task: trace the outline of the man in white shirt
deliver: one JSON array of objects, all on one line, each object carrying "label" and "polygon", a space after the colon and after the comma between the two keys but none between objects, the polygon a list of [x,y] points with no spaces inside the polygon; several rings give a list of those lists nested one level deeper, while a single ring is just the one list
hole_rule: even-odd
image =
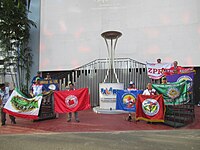
[{"label": "man in white shirt", "polygon": [[35,82],[32,86],[30,92],[31,96],[33,97],[43,93],[45,90],[43,85],[41,84],[40,83],[40,78],[36,78]]},{"label": "man in white shirt", "polygon": [[[9,87],[6,87],[4,83],[2,84],[0,84],[0,99],[2,100],[1,109],[1,120],[2,126],[4,126],[6,121],[6,114],[7,113],[3,112],[3,108],[6,103],[8,100],[10,95],[9,94]],[[9,116],[11,120],[11,122],[12,124],[16,124],[15,117],[10,115]]]},{"label": "man in white shirt", "polygon": [[147,84],[147,89],[143,91],[143,95],[156,95],[156,90],[152,88],[152,84],[150,83]]}]

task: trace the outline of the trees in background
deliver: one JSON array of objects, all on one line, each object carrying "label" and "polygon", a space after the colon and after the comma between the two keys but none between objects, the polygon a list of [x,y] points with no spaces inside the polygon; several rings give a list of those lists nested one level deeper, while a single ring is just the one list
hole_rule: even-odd
[{"label": "trees in background", "polygon": [[32,1],[28,0],[0,0],[0,48],[4,63],[4,68],[3,66],[4,72],[6,69],[10,71],[15,88],[16,87],[20,89],[21,91],[28,92],[28,85],[30,78],[30,68],[32,64],[32,55],[31,50],[29,46],[30,32],[31,27],[36,27],[36,24],[31,20],[28,17],[30,2]]}]

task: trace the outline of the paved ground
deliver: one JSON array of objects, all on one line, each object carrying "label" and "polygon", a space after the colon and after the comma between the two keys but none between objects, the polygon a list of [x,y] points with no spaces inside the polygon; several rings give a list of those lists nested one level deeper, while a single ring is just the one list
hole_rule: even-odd
[{"label": "paved ground", "polygon": [[59,118],[57,119],[46,120],[34,122],[31,120],[17,118],[17,124],[11,125],[8,117],[6,126],[0,127],[0,150],[47,150],[76,150],[80,149],[87,150],[97,150],[101,149],[106,150],[118,149],[123,150],[143,149],[154,150],[166,149],[167,150],[200,150],[200,107],[195,107],[195,121],[187,126],[180,128],[173,128],[160,123],[152,124],[148,124],[144,121],[137,122],[129,122],[125,120],[127,114],[110,115],[102,114],[96,114],[91,110],[79,112],[80,123],[76,123],[73,119],[69,124],[66,120],[66,114],[61,114]]},{"label": "paved ground", "polygon": [[[109,114],[111,115],[105,114],[98,114],[94,113],[91,109],[86,111],[79,112],[80,123],[76,123],[73,119],[72,122],[68,123],[66,118],[66,114],[61,114],[58,119],[53,119],[34,122],[31,120],[24,119],[18,118],[16,119],[17,123],[17,124],[14,125],[10,124],[10,120],[11,119],[7,118],[6,126],[4,126],[0,127],[0,135],[3,134],[13,134],[13,133],[17,134],[24,133],[22,134],[29,133],[39,133],[60,132],[108,132],[113,131],[146,130],[174,130],[174,128],[165,125],[161,123],[149,124],[148,125],[145,121],[135,122],[129,122],[124,119],[126,119],[128,114]],[[195,110],[195,121],[192,123],[184,127],[176,129],[176,130],[185,129],[200,129],[200,107],[196,107]]]},{"label": "paved ground", "polygon": [[200,130],[172,130],[168,131],[168,130],[157,131],[141,130],[142,131],[111,132],[89,132],[81,133],[75,132],[77,133],[70,132],[66,133],[54,133],[32,134],[5,134],[0,136],[0,149],[3,150],[47,150],[138,150],[183,150],[200,150]]}]

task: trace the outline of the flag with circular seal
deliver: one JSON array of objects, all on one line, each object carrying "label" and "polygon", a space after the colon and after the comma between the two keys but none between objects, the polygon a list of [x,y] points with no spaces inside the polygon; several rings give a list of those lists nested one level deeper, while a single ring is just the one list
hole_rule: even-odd
[{"label": "flag with circular seal", "polygon": [[55,112],[59,113],[74,112],[84,110],[90,109],[90,101],[88,88],[82,88],[80,89],[73,90],[67,91],[69,90],[59,91],[54,91],[54,96],[55,108]]},{"label": "flag with circular seal", "polygon": [[139,94],[138,97],[138,99],[136,105],[136,120],[143,120],[153,122],[164,122],[164,116],[165,108],[164,101],[162,95],[143,95]]},{"label": "flag with circular seal", "polygon": [[122,110],[131,112],[135,112],[136,110],[136,104],[137,96],[138,94],[142,94],[143,91],[141,90],[132,91],[124,90],[117,90],[116,105],[116,109],[118,110]]},{"label": "flag with circular seal", "polygon": [[178,105],[187,103],[189,101],[188,94],[188,85],[186,81],[184,80],[182,80],[182,81],[170,83],[164,84],[154,84],[152,85],[155,90],[158,92],[156,93],[162,94],[164,99],[165,105]]}]

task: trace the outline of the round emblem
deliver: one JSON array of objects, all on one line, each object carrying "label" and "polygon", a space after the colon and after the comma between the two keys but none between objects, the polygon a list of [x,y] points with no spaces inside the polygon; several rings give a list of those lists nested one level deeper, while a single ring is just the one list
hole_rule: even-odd
[{"label": "round emblem", "polygon": [[78,101],[77,97],[73,95],[70,95],[66,97],[65,100],[66,105],[70,108],[73,108],[77,106],[78,102]]},{"label": "round emblem", "polygon": [[180,77],[176,80],[179,81],[185,80],[188,84],[187,90],[188,89],[189,90],[192,86],[192,78],[190,76],[186,75]]},{"label": "round emblem", "polygon": [[57,87],[53,84],[51,84],[47,87],[51,90],[55,90],[56,88]]},{"label": "round emblem", "polygon": [[179,90],[175,87],[172,87],[167,90],[167,94],[170,98],[174,99],[180,96],[180,94]]},{"label": "round emblem", "polygon": [[160,107],[158,102],[154,99],[147,99],[142,102],[142,106],[143,112],[147,115],[152,116],[156,115],[159,111]]},{"label": "round emblem", "polygon": [[135,99],[134,95],[130,94],[126,94],[128,93],[124,94],[122,97],[123,101],[123,103],[127,108],[131,108],[135,105],[136,101],[136,97]]}]

